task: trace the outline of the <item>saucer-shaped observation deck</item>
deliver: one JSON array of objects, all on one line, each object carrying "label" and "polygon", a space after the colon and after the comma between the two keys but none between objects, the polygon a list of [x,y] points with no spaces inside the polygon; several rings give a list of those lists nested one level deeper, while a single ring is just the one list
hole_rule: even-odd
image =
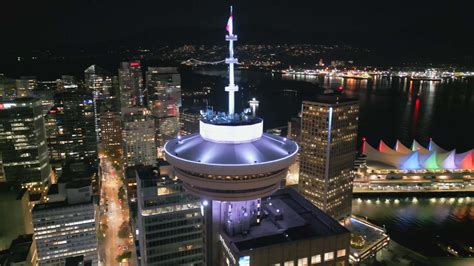
[{"label": "saucer-shaped observation deck", "polygon": [[269,195],[279,188],[281,180],[287,175],[288,167],[295,161],[298,148],[297,143],[282,137],[263,133],[263,120],[259,118],[254,118],[243,120],[220,120],[215,117],[210,119],[203,118],[200,122],[200,133],[178,138],[170,141],[165,146],[166,160],[175,168],[176,175],[183,181],[185,189],[191,193],[207,199],[225,201],[236,201],[254,199],[264,197]]}]

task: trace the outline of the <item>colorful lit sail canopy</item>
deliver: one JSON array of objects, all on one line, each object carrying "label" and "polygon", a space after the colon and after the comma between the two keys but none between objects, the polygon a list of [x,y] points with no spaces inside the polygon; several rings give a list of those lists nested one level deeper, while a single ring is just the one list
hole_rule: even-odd
[{"label": "colorful lit sail canopy", "polygon": [[413,142],[410,149],[397,140],[395,147],[393,149],[388,145],[382,141],[380,141],[378,150],[374,148],[364,140],[363,147],[363,154],[367,156],[367,161],[374,161],[400,169],[409,170],[455,170],[457,169],[474,170],[474,149],[460,154],[456,154],[455,150],[449,151],[442,148],[431,139],[428,148],[424,147],[415,140]]}]

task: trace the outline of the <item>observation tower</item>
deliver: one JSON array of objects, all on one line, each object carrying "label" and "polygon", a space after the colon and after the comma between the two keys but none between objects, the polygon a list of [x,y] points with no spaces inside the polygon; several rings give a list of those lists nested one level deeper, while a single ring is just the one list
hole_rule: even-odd
[{"label": "observation tower", "polygon": [[245,112],[235,113],[234,106],[234,93],[238,91],[238,87],[234,82],[234,65],[239,62],[234,56],[234,43],[238,37],[233,32],[232,7],[231,12],[226,28],[228,33],[225,40],[229,42],[229,56],[225,61],[229,66],[229,85],[224,88],[228,93],[228,112],[215,112],[211,110],[202,111],[201,116],[199,133],[171,140],[164,145],[166,160],[174,167],[176,176],[181,180],[187,192],[201,197],[203,213],[205,222],[206,244],[206,265],[218,265],[219,260],[216,247],[222,240],[221,232],[231,235],[247,233],[261,222],[261,198],[269,196],[281,187],[281,182],[286,176],[290,165],[295,161],[298,149],[295,142],[279,136],[263,133],[263,119],[257,117],[248,108]]}]

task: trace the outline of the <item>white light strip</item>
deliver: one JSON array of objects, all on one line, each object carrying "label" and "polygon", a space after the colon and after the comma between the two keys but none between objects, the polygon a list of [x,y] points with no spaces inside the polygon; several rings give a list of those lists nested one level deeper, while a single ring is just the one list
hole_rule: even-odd
[{"label": "white light strip", "polygon": [[254,141],[260,139],[263,133],[263,121],[255,124],[249,125],[240,125],[236,126],[226,125],[217,125],[205,123],[200,120],[200,134],[202,138],[208,141],[220,143],[246,143]]}]

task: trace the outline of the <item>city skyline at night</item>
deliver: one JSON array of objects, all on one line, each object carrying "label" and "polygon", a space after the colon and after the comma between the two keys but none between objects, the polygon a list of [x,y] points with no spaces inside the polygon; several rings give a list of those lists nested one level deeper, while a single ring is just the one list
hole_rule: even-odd
[{"label": "city skyline at night", "polygon": [[98,1],[31,3],[23,1],[5,3],[6,13],[0,19],[6,41],[0,43],[0,237],[0,266],[101,265],[139,266],[154,265],[238,266],[379,265],[474,265],[474,119],[474,68],[471,39],[466,37],[473,20],[467,10],[452,3],[400,3],[277,1],[203,3],[195,1],[151,2]]}]

